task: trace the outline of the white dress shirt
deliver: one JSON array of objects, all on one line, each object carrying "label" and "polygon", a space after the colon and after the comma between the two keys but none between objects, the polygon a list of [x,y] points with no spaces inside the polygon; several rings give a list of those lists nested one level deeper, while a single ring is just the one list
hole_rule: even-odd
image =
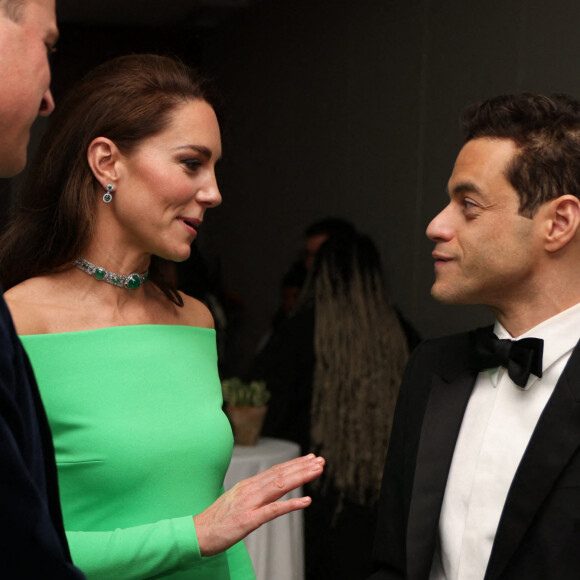
[{"label": "white dress shirt", "polygon": [[[466,409],[453,456],[440,516],[438,541],[429,580],[480,580],[484,577],[501,514],[511,483],[537,423],[580,336],[580,303],[540,324],[517,338],[535,337],[544,339],[543,374],[541,380],[532,374],[523,390],[512,382],[504,366],[480,372]],[[500,338],[513,338],[497,321],[493,332]]]}]

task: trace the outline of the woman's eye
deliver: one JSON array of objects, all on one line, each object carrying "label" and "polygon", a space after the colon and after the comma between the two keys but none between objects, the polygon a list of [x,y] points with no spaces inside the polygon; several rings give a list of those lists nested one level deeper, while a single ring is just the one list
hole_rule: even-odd
[{"label": "woman's eye", "polygon": [[199,160],[195,159],[185,159],[181,161],[189,170],[194,171],[198,169],[202,164]]}]

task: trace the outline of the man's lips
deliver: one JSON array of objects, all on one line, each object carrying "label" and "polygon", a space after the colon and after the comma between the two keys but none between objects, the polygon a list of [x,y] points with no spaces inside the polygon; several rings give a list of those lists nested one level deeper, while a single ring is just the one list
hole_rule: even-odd
[{"label": "man's lips", "polygon": [[193,236],[196,237],[199,229],[202,223],[200,219],[194,218],[180,217],[179,220],[187,231]]},{"label": "man's lips", "polygon": [[431,253],[436,265],[436,266],[453,260],[453,258],[451,257],[436,251],[435,251]]}]

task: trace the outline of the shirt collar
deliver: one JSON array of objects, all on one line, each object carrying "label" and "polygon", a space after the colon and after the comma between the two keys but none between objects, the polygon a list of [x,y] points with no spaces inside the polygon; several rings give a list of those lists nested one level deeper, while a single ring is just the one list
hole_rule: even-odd
[{"label": "shirt collar", "polygon": [[[516,340],[532,337],[544,339],[542,366],[543,373],[560,358],[573,350],[577,343],[580,336],[580,303],[579,303],[544,321],[535,327],[517,337]],[[506,329],[496,320],[493,332],[501,339],[513,339]],[[500,367],[490,370],[490,378],[495,388],[504,368]],[[529,378],[524,390],[529,389],[538,379],[533,373]]]}]

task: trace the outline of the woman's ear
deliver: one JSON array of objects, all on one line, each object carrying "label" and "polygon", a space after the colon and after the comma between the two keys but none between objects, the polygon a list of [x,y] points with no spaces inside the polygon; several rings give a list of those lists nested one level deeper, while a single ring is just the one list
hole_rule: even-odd
[{"label": "woman's ear", "polygon": [[90,167],[95,177],[105,190],[108,184],[114,184],[118,178],[118,163],[121,157],[120,152],[114,142],[107,138],[103,137],[96,137],[90,144],[87,151],[87,159]]},{"label": "woman's ear", "polygon": [[549,216],[548,225],[545,240],[545,247],[548,252],[556,252],[568,244],[576,235],[580,226],[580,200],[574,196],[566,194],[554,199],[550,201]]}]

